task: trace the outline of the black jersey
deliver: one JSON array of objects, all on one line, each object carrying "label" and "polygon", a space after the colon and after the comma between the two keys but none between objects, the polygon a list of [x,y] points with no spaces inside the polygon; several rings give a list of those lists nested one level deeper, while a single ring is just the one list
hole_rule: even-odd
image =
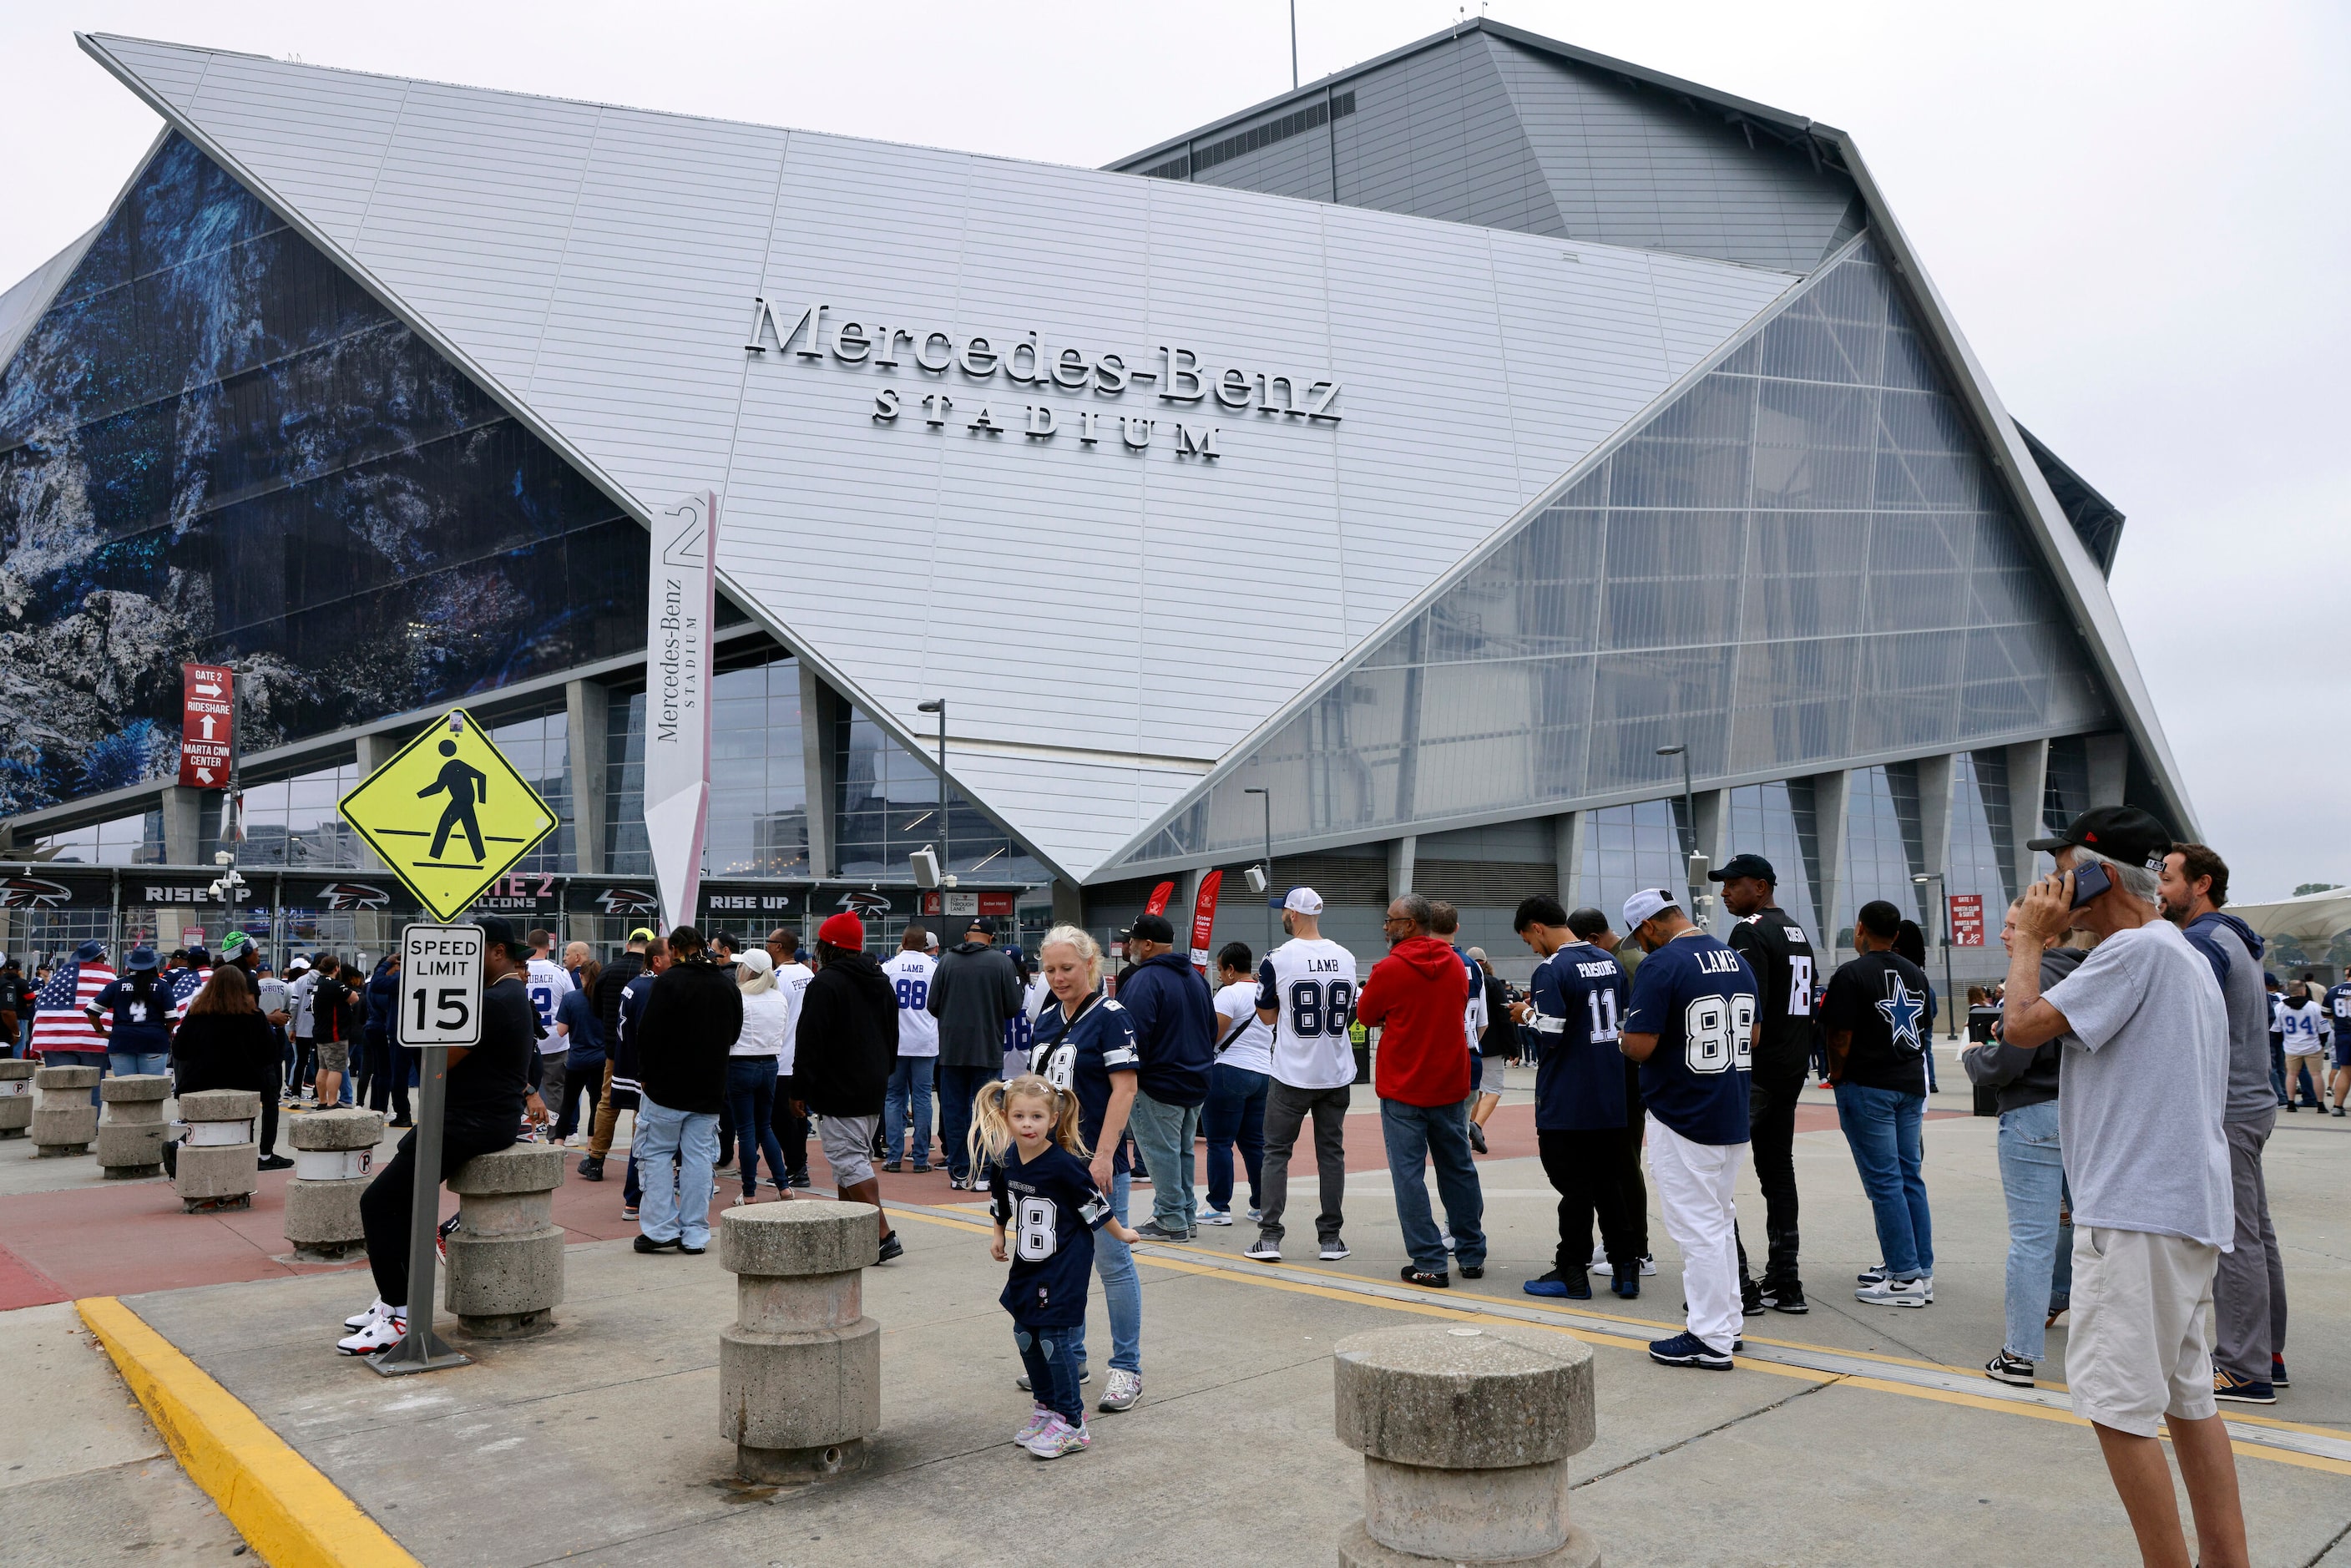
[{"label": "black jersey", "polygon": [[999,1302],[1023,1325],[1074,1325],[1083,1322],[1088,1281],[1093,1268],[1094,1232],[1111,1218],[1111,1207],[1095,1186],[1086,1164],[1051,1143],[1033,1160],[1022,1160],[1016,1146],[989,1174],[993,1218],[1005,1227],[1012,1266]]},{"label": "black jersey", "polygon": [[1758,982],[1759,1008],[1753,1042],[1753,1070],[1760,1074],[1801,1074],[1810,1062],[1816,1023],[1814,1014],[1815,957],[1807,935],[1785,912],[1774,906],[1736,919],[1726,937],[1727,945],[1745,957]]}]

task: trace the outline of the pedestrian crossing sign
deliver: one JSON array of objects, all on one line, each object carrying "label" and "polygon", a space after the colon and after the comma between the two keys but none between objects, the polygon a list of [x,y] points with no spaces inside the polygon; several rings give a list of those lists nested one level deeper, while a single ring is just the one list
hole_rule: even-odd
[{"label": "pedestrian crossing sign", "polygon": [[338,802],[341,816],[435,918],[447,924],[559,826],[559,819],[467,712],[455,708],[411,741]]}]

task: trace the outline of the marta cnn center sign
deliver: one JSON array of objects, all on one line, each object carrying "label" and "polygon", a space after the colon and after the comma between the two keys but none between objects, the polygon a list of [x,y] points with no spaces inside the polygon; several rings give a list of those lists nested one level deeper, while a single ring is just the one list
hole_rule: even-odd
[{"label": "marta cnn center sign", "polygon": [[178,783],[183,788],[226,789],[228,780],[235,727],[234,672],[223,665],[183,664],[183,715]]}]

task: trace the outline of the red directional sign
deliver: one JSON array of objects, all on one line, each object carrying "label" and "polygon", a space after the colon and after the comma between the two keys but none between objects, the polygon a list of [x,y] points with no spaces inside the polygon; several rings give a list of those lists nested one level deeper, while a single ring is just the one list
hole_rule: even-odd
[{"label": "red directional sign", "polygon": [[183,664],[183,725],[178,782],[183,787],[201,789],[227,788],[234,719],[234,673],[225,666]]},{"label": "red directional sign", "polygon": [[1978,947],[1985,946],[1984,900],[1981,894],[1953,894],[1949,900],[1950,941],[1952,946]]}]

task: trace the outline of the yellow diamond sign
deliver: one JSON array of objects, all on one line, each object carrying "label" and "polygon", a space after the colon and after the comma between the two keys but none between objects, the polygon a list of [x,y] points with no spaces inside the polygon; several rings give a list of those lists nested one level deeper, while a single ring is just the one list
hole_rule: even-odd
[{"label": "yellow diamond sign", "polygon": [[339,801],[341,815],[429,911],[447,924],[559,825],[558,818],[465,710],[453,710],[419,736]]}]

